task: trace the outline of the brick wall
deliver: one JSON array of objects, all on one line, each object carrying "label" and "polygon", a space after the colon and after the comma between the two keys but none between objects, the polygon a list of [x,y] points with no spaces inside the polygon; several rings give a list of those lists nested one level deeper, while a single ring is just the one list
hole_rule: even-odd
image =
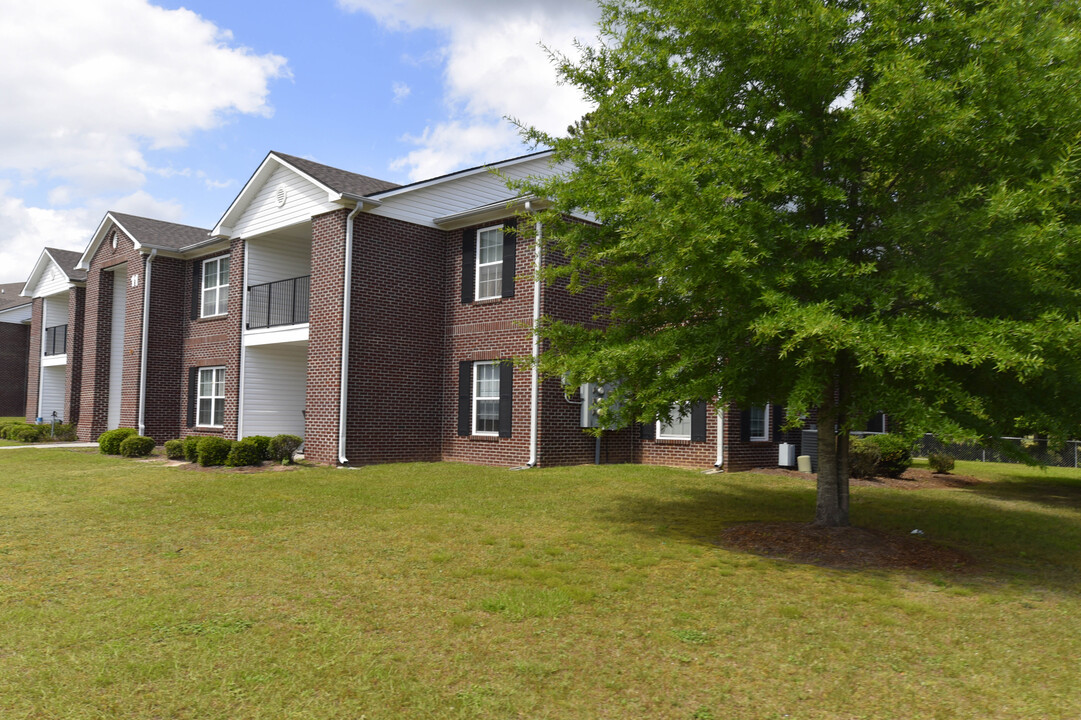
[{"label": "brick wall", "polygon": [[30,325],[0,322],[0,416],[15,417],[25,414],[27,407],[27,382],[29,370],[28,363]]},{"label": "brick wall", "polygon": [[84,324],[86,287],[75,287],[69,290],[67,344],[67,363],[66,367],[64,417],[66,423],[77,425],[80,417],[81,389],[83,365]]},{"label": "brick wall", "polygon": [[43,298],[33,298],[32,303],[32,314],[28,340],[27,378],[25,382],[26,392],[25,417],[26,421],[32,423],[36,422],[39,401],[42,343],[42,337],[44,302]]}]

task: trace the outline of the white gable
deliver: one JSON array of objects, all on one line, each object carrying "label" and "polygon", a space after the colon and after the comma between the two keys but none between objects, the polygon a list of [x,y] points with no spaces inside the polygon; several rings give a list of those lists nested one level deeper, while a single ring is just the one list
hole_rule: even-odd
[{"label": "white gable", "polygon": [[[373,209],[370,214],[385,216],[416,224],[435,227],[434,219],[457,214],[475,208],[512,199],[515,193],[507,187],[505,180],[494,172],[486,169],[476,171],[431,182],[378,194],[376,198],[383,202],[381,206]],[[501,167],[499,171],[509,179],[519,179],[531,176],[550,176],[559,172],[560,168],[551,164],[548,154]]]},{"label": "white gable", "polygon": [[70,280],[48,253],[48,251],[43,251],[22,291],[22,295],[35,298],[42,297],[68,291],[70,286]]},{"label": "white gable", "polygon": [[307,221],[314,215],[340,209],[341,205],[329,200],[327,189],[317,185],[288,167],[278,165],[260,187],[256,189],[250,200],[231,229],[230,237],[249,237]]}]

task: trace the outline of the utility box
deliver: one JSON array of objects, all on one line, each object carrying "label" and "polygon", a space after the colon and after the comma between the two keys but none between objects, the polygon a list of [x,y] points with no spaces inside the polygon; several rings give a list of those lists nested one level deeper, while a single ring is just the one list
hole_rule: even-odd
[{"label": "utility box", "polygon": [[580,428],[609,427],[601,424],[596,405],[598,401],[606,397],[612,391],[612,385],[608,383],[583,383],[580,388],[582,402],[580,406]]},{"label": "utility box", "polygon": [[794,445],[790,443],[782,443],[778,446],[779,450],[779,454],[778,465],[784,467],[791,467],[796,465],[796,449]]}]

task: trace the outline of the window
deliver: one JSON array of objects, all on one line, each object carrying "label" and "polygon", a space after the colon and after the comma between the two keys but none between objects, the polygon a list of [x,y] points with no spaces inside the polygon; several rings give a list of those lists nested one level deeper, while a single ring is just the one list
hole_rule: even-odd
[{"label": "window", "polygon": [[502,225],[477,231],[476,240],[476,281],[475,296],[478,300],[502,297],[503,252],[503,230]]},{"label": "window", "polygon": [[229,279],[229,257],[221,257],[204,261],[202,265],[202,308],[201,317],[208,317],[227,314]]},{"label": "window", "polygon": [[494,360],[474,363],[473,422],[472,433],[478,435],[499,435],[500,395],[500,364]]},{"label": "window", "polygon": [[208,427],[223,427],[224,423],[225,383],[225,368],[220,366],[215,368],[200,368],[198,375],[197,401],[198,407],[198,425]]},{"label": "window", "polygon": [[768,440],[768,434],[770,406],[766,405],[765,407],[759,406],[752,406],[749,412],[750,416],[749,427],[750,428],[749,437],[750,441],[763,441]]},{"label": "window", "polygon": [[672,419],[669,423],[663,420],[657,421],[657,439],[663,439],[691,440],[692,432],[692,417],[690,409],[677,403],[673,403],[670,408]]}]

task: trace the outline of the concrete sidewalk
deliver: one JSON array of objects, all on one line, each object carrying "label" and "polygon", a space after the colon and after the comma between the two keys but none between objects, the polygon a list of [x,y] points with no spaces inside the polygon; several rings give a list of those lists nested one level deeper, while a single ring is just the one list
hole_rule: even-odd
[{"label": "concrete sidewalk", "polygon": [[98,447],[98,443],[94,442],[63,442],[59,443],[35,443],[12,446],[0,446],[0,450],[8,450],[28,448],[37,448],[41,449],[54,448],[87,448]]}]

